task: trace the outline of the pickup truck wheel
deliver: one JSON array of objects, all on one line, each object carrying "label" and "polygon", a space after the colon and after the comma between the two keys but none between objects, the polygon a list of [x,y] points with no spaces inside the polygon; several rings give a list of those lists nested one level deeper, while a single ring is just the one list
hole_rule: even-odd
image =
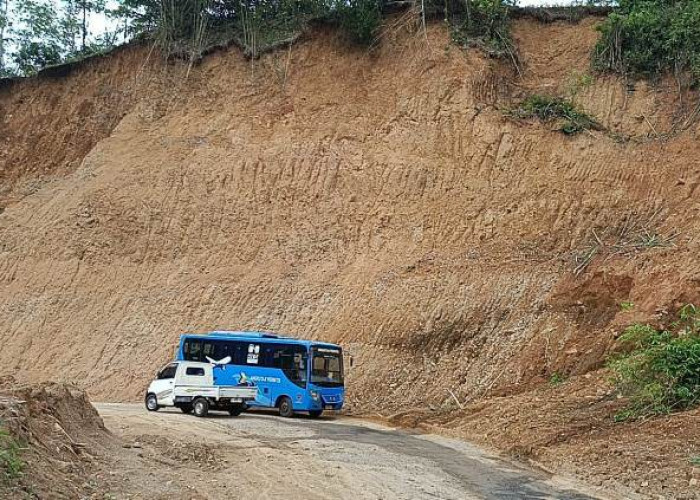
[{"label": "pickup truck wheel", "polygon": [[146,395],[145,400],[145,405],[147,410],[150,411],[157,411],[160,407],[158,404],[156,395],[152,393],[150,393]]},{"label": "pickup truck wheel", "polygon": [[192,413],[193,409],[193,406],[190,404],[185,404],[181,406],[180,405],[180,409],[184,414],[188,414]]},{"label": "pickup truck wheel", "polygon": [[231,416],[235,417],[240,415],[243,411],[243,407],[239,405],[234,405],[236,406],[231,406],[228,411]]},{"label": "pickup truck wheel", "polygon": [[312,418],[318,418],[322,415],[323,411],[324,410],[310,410],[309,412],[309,416]]},{"label": "pickup truck wheel", "polygon": [[280,399],[278,406],[280,416],[287,418],[292,417],[294,413],[292,404],[292,400],[289,397],[285,396]]},{"label": "pickup truck wheel", "polygon": [[200,397],[195,399],[193,403],[193,411],[195,416],[200,417],[207,417],[209,410],[209,403],[206,398]]}]

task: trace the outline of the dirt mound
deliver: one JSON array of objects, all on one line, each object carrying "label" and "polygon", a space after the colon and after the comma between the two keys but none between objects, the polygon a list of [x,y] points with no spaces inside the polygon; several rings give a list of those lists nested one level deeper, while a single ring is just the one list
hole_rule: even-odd
[{"label": "dirt mound", "polygon": [[23,465],[16,479],[0,487],[0,494],[10,498],[77,498],[82,496],[85,481],[94,464],[96,457],[104,454],[105,447],[114,446],[114,439],[105,428],[101,419],[83,391],[70,385],[48,383],[35,385],[17,386],[5,378],[0,384],[0,425],[9,432],[9,436],[19,448],[17,458]]},{"label": "dirt mound", "polygon": [[700,410],[635,422],[615,423],[611,416],[626,403],[617,398],[608,382],[609,374],[601,371],[543,386],[533,391],[515,396],[494,398],[467,405],[462,410],[400,413],[389,420],[396,424],[406,426],[418,426],[428,430],[468,439],[481,444],[503,450],[512,457],[582,478],[588,483],[612,491],[623,491],[622,498],[654,498],[699,499],[700,467],[695,463],[700,453],[700,444],[694,437],[700,435]]}]

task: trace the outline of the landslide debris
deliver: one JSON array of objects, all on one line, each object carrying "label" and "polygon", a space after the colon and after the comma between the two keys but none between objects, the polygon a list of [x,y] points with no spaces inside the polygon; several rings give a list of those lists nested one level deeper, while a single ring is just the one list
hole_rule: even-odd
[{"label": "landslide debris", "polygon": [[27,385],[18,385],[6,378],[0,382],[0,429],[5,430],[4,444],[0,441],[0,450],[5,449],[6,461],[0,460],[0,467],[4,468],[5,481],[0,481],[0,498],[81,498],[88,489],[85,483],[98,458],[103,455],[107,447],[115,446],[115,439],[105,428],[101,419],[83,391],[71,385],[50,383]]}]

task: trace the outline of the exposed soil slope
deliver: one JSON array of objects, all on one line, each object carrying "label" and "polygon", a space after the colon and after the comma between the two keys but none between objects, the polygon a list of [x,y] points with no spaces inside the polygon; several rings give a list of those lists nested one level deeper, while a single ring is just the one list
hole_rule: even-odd
[{"label": "exposed soil slope", "polygon": [[501,450],[515,458],[530,461],[549,469],[578,476],[591,485],[618,492],[625,498],[660,498],[699,499],[700,467],[691,463],[691,459],[700,455],[700,410],[695,410],[638,422],[616,423],[610,416],[622,408],[626,401],[616,398],[604,372],[573,378],[555,386],[547,384],[533,391],[513,396],[491,398],[467,405],[462,409],[400,412],[388,419],[395,424],[459,437]]},{"label": "exposed soil slope", "polygon": [[36,191],[56,177],[74,171],[94,146],[110,134],[113,128],[130,109],[137,100],[148,94],[148,87],[161,78],[159,59],[150,56],[147,48],[135,45],[118,49],[107,58],[94,58],[81,63],[55,70],[39,77],[20,81],[4,80],[0,85],[0,209]]},{"label": "exposed soil slope", "polygon": [[[160,82],[168,92],[145,95],[110,134],[87,155],[80,168],[9,206],[0,218],[2,237],[0,314],[3,370],[24,378],[64,378],[82,384],[98,398],[138,397],[154,366],[169,359],[179,332],[219,327],[262,328],[339,341],[349,346],[360,361],[354,375],[364,390],[399,407],[414,401],[437,403],[450,399],[446,386],[461,397],[536,382],[554,371],[580,373],[600,364],[618,319],[629,322],[616,305],[623,300],[634,301],[637,315],[646,316],[673,301],[698,297],[698,275],[691,263],[698,243],[695,193],[700,169],[693,130],[666,142],[617,143],[603,133],[567,138],[538,123],[522,124],[505,119],[501,109],[529,91],[550,89],[555,60],[563,83],[571,71],[585,72],[594,26],[530,26],[526,20],[514,32],[522,48],[527,78],[519,79],[501,65],[449,46],[443,28],[431,27],[428,40],[400,32],[377,53],[351,52],[329,33],[251,65],[235,51],[213,55],[186,80],[176,69]],[[586,254],[596,235],[613,245],[614,230],[632,219],[632,223],[663,235],[679,232],[674,247],[595,259],[579,277],[572,273],[576,254]],[[567,30],[554,45],[568,47],[542,63],[543,30],[557,34]],[[621,85],[603,78],[591,94],[608,100]],[[31,83],[10,88],[5,99],[22,100],[34,92]],[[637,92],[631,99],[657,104],[656,93]],[[673,102],[656,113],[673,115]],[[617,107],[605,120],[626,113]],[[67,77],[92,79],[90,72]]]},{"label": "exposed soil slope", "polygon": [[97,412],[89,402],[85,392],[75,387],[58,384],[39,384],[19,387],[4,379],[0,384],[0,425],[20,447],[18,457],[22,464],[16,478],[11,481],[0,481],[0,498],[14,499],[27,498],[83,498],[86,489],[84,483],[108,450],[119,446],[114,438],[105,428]]},{"label": "exposed soil slope", "polygon": [[[0,221],[0,370],[26,380],[73,380],[96,398],[114,400],[138,398],[157,365],[170,359],[179,333],[222,328],[259,328],[342,342],[358,361],[350,373],[350,400],[356,410],[389,413],[417,407],[448,407],[458,400],[527,391],[557,374],[578,375],[600,367],[619,329],[633,320],[661,321],[678,303],[700,300],[698,190],[700,171],[696,124],[686,120],[695,98],[677,94],[674,82],[630,85],[609,76],[586,80],[589,50],[595,41],[594,19],[574,25],[519,20],[513,31],[523,59],[522,78],[508,65],[450,45],[443,26],[429,26],[427,38],[400,28],[389,30],[376,52],[351,51],[329,31],[251,64],[234,50],[212,55],[186,79],[182,68],[142,63],[149,51],[124,52],[113,70],[114,92],[128,87],[142,67],[149,85],[118,112],[109,113],[101,132],[80,140],[90,152],[83,160],[63,138],[36,148],[22,118],[3,116],[3,134],[21,138],[3,143],[2,169],[11,189],[39,178],[32,173],[45,167],[41,188],[22,197],[11,195]],[[540,123],[519,123],[505,117],[502,110],[530,93],[571,93],[608,128],[568,138]],[[30,81],[0,91],[2,109],[23,109],[40,96],[48,103],[65,88],[99,88],[99,75],[87,67],[56,84],[58,91]],[[41,105],[36,122],[44,137],[65,138],[81,128],[63,120],[67,109]],[[94,103],[86,117],[98,121],[103,108]],[[620,301],[634,302],[633,311],[621,312]]]}]

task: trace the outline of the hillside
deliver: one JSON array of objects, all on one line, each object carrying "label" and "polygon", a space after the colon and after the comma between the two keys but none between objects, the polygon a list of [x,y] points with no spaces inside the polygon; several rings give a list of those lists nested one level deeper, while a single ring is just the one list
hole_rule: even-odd
[{"label": "hillside", "polygon": [[[171,358],[179,333],[224,328],[265,329],[343,343],[356,360],[348,382],[353,411],[387,416],[406,411],[456,408],[451,392],[462,402],[527,392],[546,383],[554,373],[573,378],[601,368],[619,330],[635,321],[662,321],[682,303],[700,303],[698,189],[700,173],[696,123],[688,119],[697,97],[679,94],[674,81],[628,83],[612,76],[598,76],[584,86],[597,18],[574,24],[517,20],[513,33],[523,61],[522,77],[507,63],[450,45],[443,25],[429,25],[426,39],[397,24],[386,31],[380,48],[371,52],[348,49],[333,32],[320,28],[314,36],[251,63],[236,50],[216,52],[186,75],[187,68],[163,62],[146,47],[130,46],[109,57],[90,61],[63,77],[27,80],[0,88],[0,177],[2,181],[0,227],[0,373],[31,381],[55,380],[76,383],[97,400],[138,400],[157,366]],[[530,94],[568,92],[606,128],[567,137],[546,124],[508,119],[503,111]],[[635,304],[628,312],[619,308],[622,301]]]}]

